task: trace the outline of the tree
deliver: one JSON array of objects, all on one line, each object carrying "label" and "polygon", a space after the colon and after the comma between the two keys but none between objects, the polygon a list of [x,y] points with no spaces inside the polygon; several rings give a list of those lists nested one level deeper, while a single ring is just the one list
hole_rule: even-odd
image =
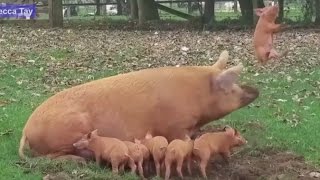
[{"label": "tree", "polygon": [[278,18],[280,22],[283,20],[284,14],[284,0],[278,0],[279,6],[279,17]]},{"label": "tree", "polygon": [[138,8],[139,24],[143,24],[145,22],[149,20],[158,20],[160,19],[158,11],[156,4],[157,3],[153,0],[137,0]]},{"label": "tree", "polygon": [[204,9],[203,20],[204,24],[207,24],[213,21],[214,21],[214,10],[215,0],[205,0],[205,5]]},{"label": "tree", "polygon": [[319,0],[315,0],[315,8],[316,14],[315,23],[319,25],[320,25],[320,1]]},{"label": "tree", "polygon": [[117,0],[116,3],[117,1],[117,15],[123,15],[123,9],[122,5],[121,0]]},{"label": "tree", "polygon": [[137,0],[130,0],[130,15],[132,19],[138,19],[138,7]]},{"label": "tree", "polygon": [[258,8],[263,8],[264,6],[263,0],[239,0],[240,9],[241,9],[242,18],[246,20],[251,23],[253,22],[253,1],[257,1],[257,4]]}]

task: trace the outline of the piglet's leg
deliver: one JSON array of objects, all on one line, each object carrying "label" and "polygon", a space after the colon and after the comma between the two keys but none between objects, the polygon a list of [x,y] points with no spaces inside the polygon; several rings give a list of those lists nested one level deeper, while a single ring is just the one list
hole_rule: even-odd
[{"label": "piglet's leg", "polygon": [[202,159],[200,163],[200,170],[203,177],[203,178],[207,179],[206,170],[207,164],[209,159]]},{"label": "piglet's leg", "polygon": [[119,165],[119,161],[117,159],[113,159],[111,160],[112,168],[112,173],[117,174],[118,174],[119,170],[118,171]]},{"label": "piglet's leg", "polygon": [[134,174],[135,174],[137,167],[134,161],[130,156],[128,160],[128,161],[130,169],[131,169],[131,173]]},{"label": "piglet's leg", "polygon": [[191,156],[190,154],[187,158],[187,168],[189,175],[192,175],[191,166],[192,159]]},{"label": "piglet's leg", "polygon": [[143,159],[141,159],[140,161],[139,159],[138,166],[138,170],[139,174],[142,179],[145,179],[142,165],[143,163]]},{"label": "piglet's leg", "polygon": [[203,178],[207,179],[206,170],[207,165],[210,158],[211,154],[209,150],[203,150],[199,153],[200,163],[200,170],[203,177]]},{"label": "piglet's leg", "polygon": [[156,172],[157,176],[161,177],[160,176],[160,160],[156,158],[154,158],[155,168],[156,166]]},{"label": "piglet's leg", "polygon": [[164,162],[165,162],[165,168],[166,166],[165,175],[165,180],[169,180],[171,172],[171,163],[172,163],[170,159],[168,158],[166,158]]},{"label": "piglet's leg", "polygon": [[119,167],[119,171],[122,172],[124,172],[124,168],[125,164],[121,164]]},{"label": "piglet's leg", "polygon": [[177,165],[176,170],[180,178],[183,179],[182,169],[183,161],[185,159],[181,158],[178,158],[177,161]]},{"label": "piglet's leg", "polygon": [[226,163],[227,164],[229,164],[229,160],[231,156],[231,155],[230,151],[226,151],[228,152],[221,153],[221,155]]}]

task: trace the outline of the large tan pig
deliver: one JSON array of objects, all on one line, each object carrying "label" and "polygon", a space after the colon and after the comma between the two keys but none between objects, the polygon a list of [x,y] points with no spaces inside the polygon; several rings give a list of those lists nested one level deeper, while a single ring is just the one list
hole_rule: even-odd
[{"label": "large tan pig", "polygon": [[91,152],[77,149],[71,145],[96,128],[100,136],[113,137],[123,140],[133,141],[134,138],[142,139],[149,129],[154,136],[165,136],[169,142],[174,139],[182,139],[187,135],[191,136],[204,125],[212,121],[217,120],[251,103],[258,97],[259,93],[257,89],[246,85],[239,85],[237,81],[243,66],[239,65],[225,69],[228,57],[228,51],[223,51],[217,62],[212,66],[162,67],[142,70],[113,76],[97,80],[63,90],[49,98],[34,110],[25,125],[20,142],[19,155],[24,158],[24,146],[28,144],[34,155],[39,156],[45,156],[49,158],[78,159]]}]

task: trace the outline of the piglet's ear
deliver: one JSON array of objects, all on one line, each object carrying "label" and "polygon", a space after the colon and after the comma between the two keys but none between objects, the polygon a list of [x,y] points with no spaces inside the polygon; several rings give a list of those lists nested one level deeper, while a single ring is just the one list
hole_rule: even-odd
[{"label": "piglet's ear", "polygon": [[238,80],[239,76],[240,73],[243,68],[243,65],[240,63],[239,65],[232,67],[226,70],[218,75],[214,78],[213,79],[214,82],[212,83],[214,86],[214,88],[223,89],[221,90],[227,91],[232,88],[233,84]]},{"label": "piglet's ear", "polygon": [[226,133],[230,136],[235,136],[235,130],[232,128],[226,128],[225,133]]},{"label": "piglet's ear", "polygon": [[91,138],[93,136],[97,136],[98,134],[98,129],[96,129],[91,132]]},{"label": "piglet's ear", "polygon": [[258,8],[254,9],[256,15],[260,17],[263,13],[264,11],[264,9],[262,8]]},{"label": "piglet's ear", "polygon": [[226,125],[223,129],[223,131],[225,131],[230,128],[232,128],[228,125]]},{"label": "piglet's ear", "polygon": [[90,139],[92,134],[92,132],[90,132],[86,135],[87,139]]},{"label": "piglet's ear", "polygon": [[151,131],[148,131],[145,137],[145,139],[151,139],[152,137],[152,136],[150,132]]},{"label": "piglet's ear", "polygon": [[187,133],[185,136],[185,140],[187,141],[191,140],[191,138]]}]

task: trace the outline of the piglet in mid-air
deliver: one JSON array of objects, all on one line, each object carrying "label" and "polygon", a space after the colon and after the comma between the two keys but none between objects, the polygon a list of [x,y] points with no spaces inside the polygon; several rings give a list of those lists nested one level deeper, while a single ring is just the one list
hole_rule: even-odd
[{"label": "piglet in mid-air", "polygon": [[165,180],[169,180],[171,171],[171,167],[172,163],[176,162],[177,167],[176,167],[179,177],[183,179],[182,168],[184,160],[188,161],[187,162],[187,166],[189,174],[191,175],[191,159],[193,148],[193,141],[187,134],[184,140],[178,139],[176,139],[170,142],[167,148],[165,158],[165,168],[166,166]]},{"label": "piglet in mid-air", "polygon": [[228,126],[224,127],[224,131],[220,132],[206,133],[202,135],[194,140],[193,155],[194,158],[200,160],[200,170],[201,172],[203,177],[207,179],[206,171],[206,167],[210,157],[220,154],[227,162],[230,157],[231,153],[231,150],[235,147],[243,145],[247,143],[247,139],[246,141],[237,130],[232,128]]},{"label": "piglet in mid-air", "polygon": [[154,162],[156,169],[156,173],[160,178],[160,171],[161,165],[165,157],[166,147],[167,149],[168,143],[168,142],[166,138],[162,136],[155,136],[153,137],[150,132],[147,132],[145,139],[141,140],[141,143],[145,145],[149,150]]},{"label": "piglet in mid-air", "polygon": [[283,54],[279,55],[279,54],[273,47],[273,42],[274,34],[279,32],[282,29],[283,25],[279,24],[275,24],[275,21],[278,16],[279,12],[279,7],[276,3],[276,5],[264,7],[265,8],[259,8],[255,9],[255,14],[260,17],[259,18],[255,28],[253,40],[254,48],[255,55],[258,60],[259,63],[264,64],[269,60],[272,59],[276,59],[286,55],[289,51],[285,51]]},{"label": "piglet in mid-air", "polygon": [[125,143],[122,141],[116,138],[104,137],[98,135],[98,131],[97,129],[93,131],[86,134],[79,140],[73,144],[74,147],[78,149],[88,149],[94,152],[95,158],[97,164],[100,165],[101,160],[104,160],[111,163],[112,167],[112,172],[116,174],[118,173],[120,167],[128,163],[133,173],[135,173],[136,169],[136,166],[133,160],[129,155],[129,150]]}]

